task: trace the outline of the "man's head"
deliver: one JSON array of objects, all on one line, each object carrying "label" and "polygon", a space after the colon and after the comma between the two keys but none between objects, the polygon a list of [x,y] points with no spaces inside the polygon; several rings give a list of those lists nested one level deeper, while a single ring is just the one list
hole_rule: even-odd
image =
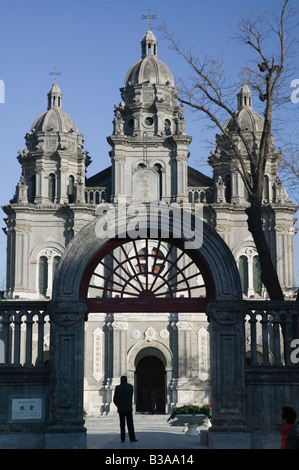
[{"label": "man's head", "polygon": [[286,406],[284,407],[282,407],[281,414],[281,423],[285,425],[288,424],[294,424],[297,416],[295,411],[293,408]]},{"label": "man's head", "polygon": [[121,384],[126,383],[127,383],[127,377],[125,376],[121,376]]}]

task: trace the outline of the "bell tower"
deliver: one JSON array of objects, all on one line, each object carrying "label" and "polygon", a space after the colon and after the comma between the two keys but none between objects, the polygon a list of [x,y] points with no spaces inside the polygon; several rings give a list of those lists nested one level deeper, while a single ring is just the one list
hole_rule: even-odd
[{"label": "bell tower", "polygon": [[141,40],[141,59],[130,68],[125,78],[124,87],[120,89],[122,99],[119,105],[115,105],[113,125],[113,134],[108,137],[108,142],[111,146],[110,156],[112,161],[112,182],[114,202],[125,196],[127,202],[146,202],[163,201],[168,203],[173,202],[183,202],[187,200],[187,174],[188,146],[192,139],[186,134],[183,108],[179,104],[176,98],[176,91],[172,74],[168,67],[158,59],[158,42],[153,32],[149,29]]},{"label": "bell tower", "polygon": [[[62,92],[55,81],[48,94],[48,109],[38,117],[33,124],[30,132],[25,135],[26,149],[19,153],[18,159],[22,167],[22,202],[37,204],[64,204],[84,201],[84,195],[81,188],[85,178],[86,159],[86,155],[83,149],[83,135],[78,133],[77,127],[68,114],[62,110]],[[23,186],[27,185],[27,201]]]},{"label": "bell tower", "polygon": [[12,298],[42,299],[51,297],[53,280],[56,268],[64,250],[74,235],[85,222],[84,218],[87,211],[85,201],[85,174],[89,159],[87,152],[83,150],[83,135],[79,134],[75,123],[62,108],[62,93],[55,80],[47,96],[47,109],[34,122],[29,133],[25,135],[26,146],[24,150],[18,152],[18,160],[22,168],[21,176],[16,188],[16,192],[9,205],[2,207],[6,214],[7,254],[7,297]]}]

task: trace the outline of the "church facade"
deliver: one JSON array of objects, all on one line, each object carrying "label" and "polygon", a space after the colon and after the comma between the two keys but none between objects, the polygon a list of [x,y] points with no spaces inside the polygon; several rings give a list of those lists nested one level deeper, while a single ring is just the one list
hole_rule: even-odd
[{"label": "church facade", "polygon": [[[87,178],[86,171],[91,159],[83,147],[83,138],[72,119],[62,108],[62,93],[56,82],[49,91],[47,110],[36,119],[26,137],[26,149],[17,156],[23,170],[13,200],[4,207],[7,239],[7,299],[24,300],[51,300],[55,272],[70,242],[107,213],[122,222],[124,212],[142,211],[143,207],[171,214],[173,225],[175,211],[183,207],[191,214],[198,213],[211,229],[219,234],[230,249],[239,270],[243,295],[247,299],[267,300],[267,293],[261,282],[258,253],[247,227],[245,209],[250,203],[239,173],[221,159],[221,150],[218,144],[208,158],[214,172],[211,178],[188,166],[189,146],[192,137],[187,135],[183,109],[175,97],[175,84],[171,71],[157,56],[158,43],[150,29],[141,40],[141,59],[130,68],[126,75],[119,105],[114,110],[113,132],[109,137],[111,166],[97,174]],[[183,245],[170,240],[160,227],[148,237],[132,223],[129,235],[89,266],[80,291],[88,306],[88,320],[85,324],[84,371],[84,408],[90,416],[116,411],[112,401],[113,390],[124,373],[134,386],[136,412],[151,412],[150,393],[155,392],[155,412],[167,413],[173,405],[189,403],[211,403],[209,329],[204,300],[213,298],[213,288],[206,267],[201,263],[190,259]],[[264,228],[285,297],[290,299],[294,294],[294,215],[296,208],[289,199],[277,173],[282,158],[273,145],[265,172],[263,211]],[[253,109],[251,90],[244,84],[236,97],[236,111],[240,126],[259,141],[264,120]],[[104,225],[96,225],[99,235],[109,233],[109,215]],[[234,133],[234,122],[229,120],[224,124]],[[257,342],[263,340],[261,331]],[[160,302],[156,312],[155,302]]]}]

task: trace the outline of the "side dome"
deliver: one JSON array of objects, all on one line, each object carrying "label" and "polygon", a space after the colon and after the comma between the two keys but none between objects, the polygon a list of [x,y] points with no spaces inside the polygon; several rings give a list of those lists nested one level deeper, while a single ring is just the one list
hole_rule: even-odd
[{"label": "side dome", "polygon": [[64,132],[69,133],[73,132],[78,134],[78,129],[74,122],[71,118],[67,113],[63,111],[62,106],[62,94],[59,86],[55,83],[51,88],[48,94],[48,109],[37,118],[34,122],[31,128],[31,133],[42,132]]},{"label": "side dome", "polygon": [[[263,132],[264,121],[263,117],[252,109],[252,94],[248,86],[249,85],[244,84],[241,88],[237,96],[238,102],[238,109],[235,115],[237,119],[238,124],[243,131],[252,132]],[[230,117],[226,122],[224,126],[226,128],[231,132],[236,131],[236,124],[234,118]]]},{"label": "side dome", "polygon": [[169,67],[157,58],[157,40],[154,34],[149,29],[141,41],[142,51],[142,58],[130,68],[126,76],[124,86],[126,87],[144,83],[166,85],[170,85],[174,86],[174,79]]}]

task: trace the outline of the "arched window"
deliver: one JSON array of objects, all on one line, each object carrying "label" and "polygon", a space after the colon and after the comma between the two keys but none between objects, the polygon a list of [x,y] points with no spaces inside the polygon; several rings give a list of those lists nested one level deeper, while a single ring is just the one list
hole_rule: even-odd
[{"label": "arched window", "polygon": [[69,176],[68,185],[68,199],[69,203],[73,203],[75,198],[74,199],[75,193],[74,177],[71,175]]},{"label": "arched window", "polygon": [[159,195],[161,201],[162,195],[162,166],[158,163],[154,165],[153,168],[158,174],[159,176]]},{"label": "arched window", "polygon": [[55,199],[55,176],[54,174],[50,174],[48,178],[48,197],[50,201],[54,203]]},{"label": "arched window", "polygon": [[57,250],[53,248],[47,248],[41,252],[38,261],[38,283],[39,293],[45,297],[51,297],[52,292],[52,288],[54,277],[58,264],[60,260],[61,256]]},{"label": "arched window", "polygon": [[169,119],[165,119],[164,124],[164,130],[166,135],[170,135],[171,133],[171,121]]},{"label": "arched window", "polygon": [[34,203],[35,198],[36,194],[36,176],[35,174],[31,176],[30,180],[30,184],[28,190],[28,199],[30,203]]},{"label": "arched window", "polygon": [[231,177],[230,175],[226,175],[224,180],[225,186],[225,199],[227,203],[231,203],[232,190],[231,183]]},{"label": "arched window", "polygon": [[244,296],[253,297],[257,294],[261,296],[262,295],[262,291],[261,270],[259,257],[255,248],[248,247],[242,250],[239,256],[238,261],[238,266],[241,280],[242,292],[246,295]]},{"label": "arched window", "polygon": [[46,256],[41,256],[39,260],[39,293],[43,295],[44,296],[46,296],[48,284],[48,260]]},{"label": "arched window", "polygon": [[261,276],[261,270],[260,261],[258,256],[254,256],[252,261],[253,279],[253,287],[255,292],[259,294],[261,294],[262,287]]},{"label": "arched window", "polygon": [[55,256],[53,259],[53,281],[54,279],[54,278],[58,264],[60,260],[60,257],[59,256]]},{"label": "arched window", "polygon": [[269,200],[269,178],[266,174],[264,177],[264,186],[263,195],[263,199],[267,201]]},{"label": "arched window", "polygon": [[248,260],[246,256],[244,255],[239,257],[239,269],[241,281],[242,289],[242,291],[246,296],[248,292]]},{"label": "arched window", "polygon": [[139,170],[147,167],[146,166],[144,163],[140,163],[139,165],[138,163],[137,170]]}]

